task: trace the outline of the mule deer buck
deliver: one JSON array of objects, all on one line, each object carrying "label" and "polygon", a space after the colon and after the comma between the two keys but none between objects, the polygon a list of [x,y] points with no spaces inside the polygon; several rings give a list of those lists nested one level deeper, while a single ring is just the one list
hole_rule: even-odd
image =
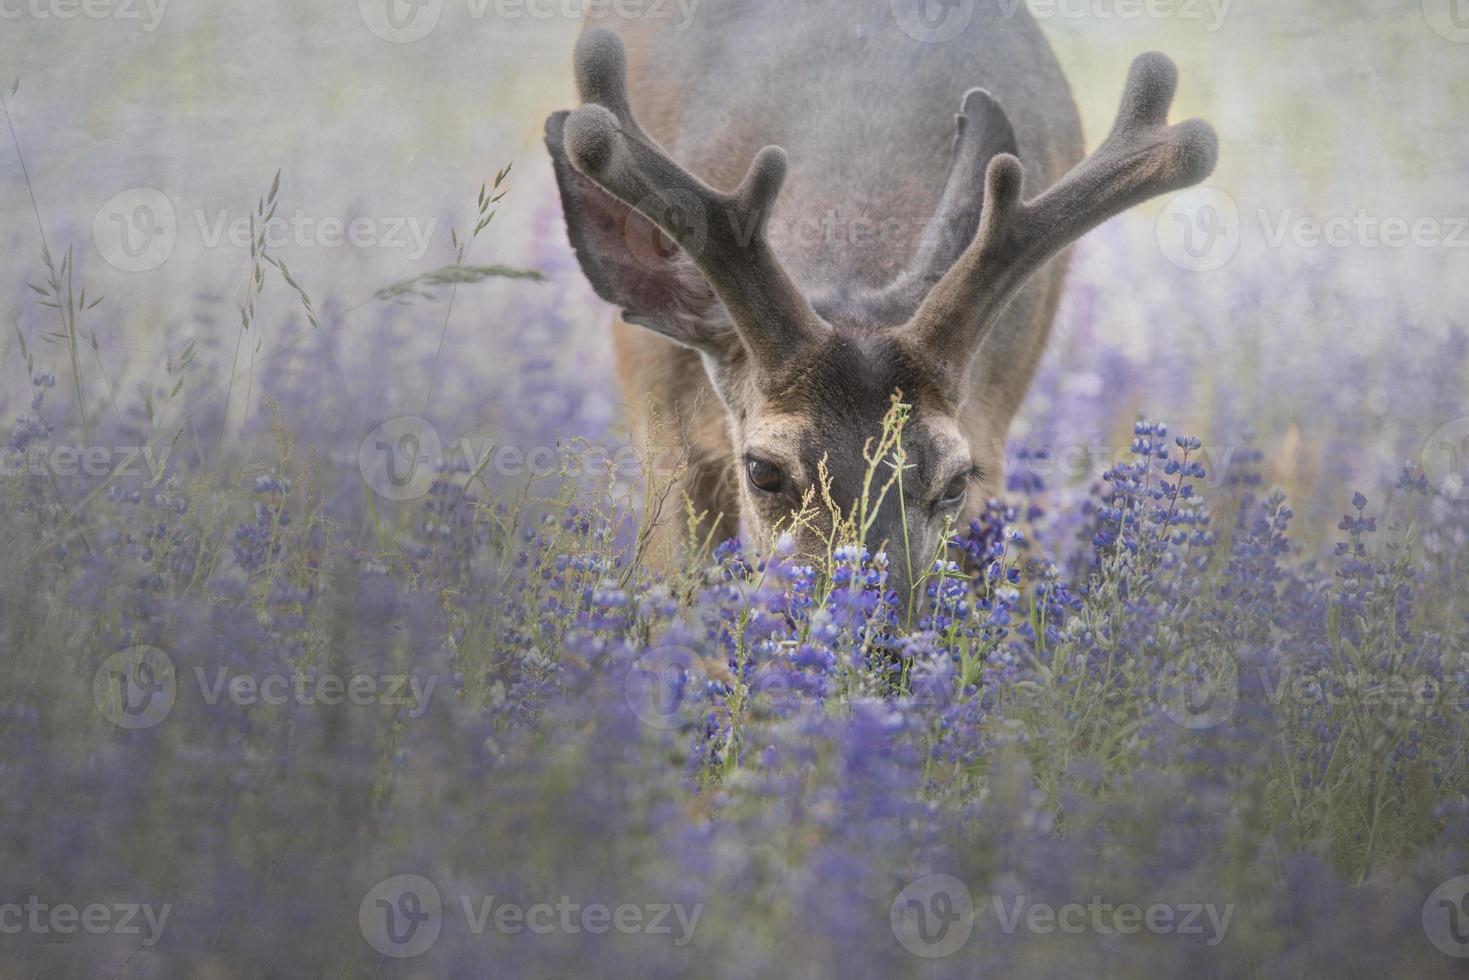
[{"label": "mule deer buck", "polygon": [[[663,446],[688,455],[682,490],[716,541],[745,530],[758,545],[788,521],[823,471],[836,506],[853,507],[869,470],[864,454],[898,391],[908,408],[902,490],[886,494],[866,535],[869,547],[889,546],[889,585],[905,596],[920,585],[950,520],[966,521],[1002,488],[1003,438],[1035,371],[1060,294],[1067,246],[1093,227],[1141,201],[1200,182],[1212,172],[1218,150],[1213,129],[1199,120],[1167,125],[1177,72],[1166,56],[1145,53],[1132,64],[1114,128],[1085,160],[1078,110],[1053,54],[1024,6],[978,3],[965,30],[941,44],[916,41],[897,18],[928,12],[927,0],[707,0],[686,30],[633,21],[582,33],[573,60],[582,107],[550,117],[546,130],[571,242],[597,294],[623,311],[614,325],[619,374],[642,439],[662,420]],[[811,218],[851,220],[851,234],[773,235]],[[802,553],[825,554],[825,531],[810,524],[796,534]],[[860,219],[887,231],[859,235]],[[678,246],[659,249],[656,227]],[[677,515],[666,522],[671,534],[686,523]]]}]

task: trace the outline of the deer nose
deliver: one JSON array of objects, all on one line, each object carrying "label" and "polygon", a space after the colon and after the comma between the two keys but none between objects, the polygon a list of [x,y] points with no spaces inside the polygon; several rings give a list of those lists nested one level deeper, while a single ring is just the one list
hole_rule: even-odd
[{"label": "deer nose", "polygon": [[901,620],[905,617],[912,603],[911,589],[912,585],[912,576],[902,555],[889,551],[889,559],[887,581],[887,591],[891,594],[895,594],[894,606]]},{"label": "deer nose", "polygon": [[912,586],[916,575],[921,573],[922,560],[912,549],[920,547],[919,542],[911,540],[911,536],[905,533],[904,509],[896,498],[896,492],[883,501],[873,522],[864,538],[864,546],[874,555],[880,551],[885,554],[887,571],[885,591],[897,593],[896,606],[900,616],[905,615],[909,608]]}]

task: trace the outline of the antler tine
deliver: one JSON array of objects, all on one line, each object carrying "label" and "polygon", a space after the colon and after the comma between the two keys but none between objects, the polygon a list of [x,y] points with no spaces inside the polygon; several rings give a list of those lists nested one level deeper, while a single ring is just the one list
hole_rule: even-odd
[{"label": "antler tine", "polygon": [[986,165],[997,155],[1019,153],[1011,123],[994,97],[984,89],[968,90],[956,120],[955,148],[944,193],[934,218],[927,229],[913,267],[935,283],[961,254],[976,233],[982,214],[983,196],[974,194],[974,185],[984,182]]},{"label": "antler tine", "polygon": [[653,221],[690,256],[724,304],[742,341],[759,362],[772,369],[788,362],[793,349],[821,329],[820,321],[782,268],[768,245],[766,227],[786,174],[786,155],[779,147],[765,147],[756,156],[744,180],[732,194],[716,191],[674,161],[645,133],[632,114],[626,91],[626,56],[621,39],[609,31],[598,29],[584,33],[575,51],[578,88],[586,103],[567,118],[564,130],[566,151],[573,164],[601,187]]},{"label": "antler tine", "polygon": [[867,312],[879,322],[897,325],[908,321],[937,282],[951,268],[974,238],[982,217],[984,197],[975,189],[984,185],[987,164],[999,154],[1018,152],[1012,125],[997,100],[986,89],[973,88],[966,93],[956,120],[954,147],[942,197],[923,234],[913,261],[889,285],[864,297]]},{"label": "antler tine", "polygon": [[582,103],[600,105],[611,111],[624,128],[645,142],[651,142],[641,128],[632,112],[626,89],[626,54],[621,39],[605,29],[588,30],[579,38],[574,55],[574,68],[577,87]]},{"label": "antler tine", "polygon": [[963,370],[1001,311],[1030,274],[1066,246],[1107,219],[1149,198],[1199,183],[1211,173],[1217,160],[1217,139],[1211,126],[1197,119],[1168,127],[1167,117],[1177,82],[1177,71],[1168,57],[1152,52],[1134,60],[1114,128],[1099,148],[1055,185],[1028,203],[1022,199],[1023,170],[1018,159],[1008,153],[994,157],[986,170],[983,213],[976,238],[930,293],[905,329],[925,349]]}]

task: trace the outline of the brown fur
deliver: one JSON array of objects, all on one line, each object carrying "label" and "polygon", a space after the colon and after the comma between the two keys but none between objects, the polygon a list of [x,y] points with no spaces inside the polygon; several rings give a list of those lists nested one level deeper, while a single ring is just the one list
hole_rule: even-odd
[{"label": "brown fur", "polygon": [[[630,426],[645,453],[663,460],[684,459],[690,466],[677,491],[687,497],[695,514],[709,515],[696,534],[718,541],[738,533],[740,502],[737,462],[724,408],[708,380],[698,353],[614,315],[611,326],[619,380]],[[1008,316],[1014,327],[994,332],[974,363],[972,397],[959,419],[985,477],[985,485],[969,497],[966,520],[1003,487],[1003,441],[1044,350],[1061,293],[1068,256],[1063,254],[1038,275],[1015,300]],[[640,122],[651,137],[666,147],[678,146],[689,106],[687,85],[658,68],[655,52],[660,26],[628,20],[615,27],[627,50],[629,91]],[[739,183],[754,152],[774,139],[747,126],[734,125],[722,131],[717,142],[701,152],[694,171],[713,187],[728,189]],[[931,207],[940,185],[912,170],[898,173],[893,197],[910,203],[901,211],[918,216]],[[885,263],[869,271],[867,285],[881,285],[897,272],[903,260],[916,249],[920,225],[910,221],[911,238],[884,250]],[[674,556],[685,529],[682,510],[659,524],[652,554]],[[1081,143],[1062,135],[1058,152],[1038,176],[1052,181],[1081,159]],[[947,122],[955,106],[935,106],[935,114]],[[661,435],[656,445],[648,440],[655,431]]]},{"label": "brown fur", "polygon": [[[974,516],[1003,486],[1003,443],[1048,339],[1064,278],[1067,245],[1105,219],[1144,199],[1203,180],[1215,163],[1218,141],[1206,123],[1167,124],[1177,71],[1161,54],[1134,60],[1115,129],[1085,163],[1075,104],[1045,41],[1029,17],[977,6],[959,38],[928,44],[894,19],[905,0],[708,0],[687,33],[636,20],[584,34],[575,57],[582,108],[548,118],[547,133],[574,248],[599,295],[625,310],[613,327],[619,373],[634,432],[651,457],[688,464],[675,491],[701,517],[700,540],[723,539],[744,522],[760,547],[778,531],[794,531],[794,547],[815,557],[827,539],[820,517],[790,521],[815,489],[850,518],[861,509],[865,544],[890,550],[889,585],[915,595],[953,520]],[[897,490],[873,500],[869,449],[895,396],[911,406],[901,469],[882,456]],[[682,509],[656,502],[653,555],[670,556],[683,528]],[[655,223],[679,247],[649,249]]]}]

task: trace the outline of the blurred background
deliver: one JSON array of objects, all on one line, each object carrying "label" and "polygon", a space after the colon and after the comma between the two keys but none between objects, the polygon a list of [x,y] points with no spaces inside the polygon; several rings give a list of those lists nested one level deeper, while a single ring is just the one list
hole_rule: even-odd
[{"label": "blurred background", "polygon": [[[1020,684],[1027,617],[955,673],[948,647],[912,635],[913,697],[870,697],[866,629],[826,627],[870,615],[871,588],[801,638],[785,625],[811,576],[787,565],[771,591],[742,592],[744,556],[724,549],[715,583],[680,602],[621,562],[637,529],[619,494],[566,496],[556,478],[485,501],[432,472],[409,494],[377,481],[410,415],[449,442],[544,448],[578,434],[613,449],[623,441],[608,321],[570,252],[541,132],[546,114],[575,104],[570,68],[581,0],[0,0],[0,407],[11,449],[136,447],[175,454],[165,467],[113,452],[104,474],[0,472],[0,900],[173,902],[166,943],[142,953],[135,937],[31,934],[0,945],[0,976],[549,975],[913,976],[1062,975],[1074,948],[1119,976],[1222,975],[1451,975],[1429,901],[1464,895],[1469,812],[1463,761],[1464,617],[1464,479],[1469,476],[1469,132],[1469,1],[1434,0],[953,0],[1030,7],[1067,70],[1093,148],[1109,128],[1130,60],[1153,48],[1179,62],[1176,117],[1205,116],[1221,133],[1222,162],[1208,186],[1131,210],[1081,241],[1053,339],[1013,434],[1012,478],[1039,546],[1087,597],[1052,637],[1071,594],[1046,571],[1040,641],[1048,682]],[[1199,943],[1032,944],[993,925],[946,967],[895,945],[898,883],[942,869],[1002,897],[1240,902],[1225,958]],[[455,933],[424,961],[383,959],[371,916],[410,869],[454,896],[629,898],[710,903],[698,943],[669,958],[665,944]],[[1094,591],[1087,575],[1109,532],[1089,486],[1130,446],[1139,414],[1208,440],[1204,488],[1219,535],[1169,536],[1189,559]],[[1175,713],[1200,653],[1233,652],[1243,676],[1345,664],[1345,646],[1371,679],[1422,665],[1444,683],[1443,717],[1385,707],[1365,730],[1352,698],[1314,710],[1248,683],[1231,723],[1202,734]],[[219,669],[247,681],[315,671],[443,680],[421,720],[401,702],[331,708],[203,697]],[[711,673],[650,724],[631,678],[650,644],[708,656]],[[762,659],[798,664],[750,708],[727,709],[734,622]],[[544,275],[434,285],[456,263]],[[1256,454],[1288,500],[1246,484]],[[1404,460],[1421,463],[1423,484],[1390,496]],[[254,220],[270,211],[266,261],[248,247]],[[166,714],[123,725],[118,710],[161,703]],[[1366,563],[1362,536],[1382,514],[1385,532]],[[1008,624],[1014,599],[969,611]],[[986,552],[1002,531],[990,523],[968,540]],[[673,1],[669,17],[700,16],[697,0]],[[907,745],[933,732],[921,767]],[[1422,561],[1396,543],[1417,534]]]},{"label": "blurred background", "polygon": [[[575,380],[580,405],[560,420],[590,432],[617,425],[605,307],[590,292],[568,251],[540,128],[547,113],[575,105],[568,63],[585,5],[568,0],[521,3],[429,0],[389,8],[384,0],[322,4],[111,0],[0,0],[0,75],[31,186],[9,141],[0,151],[0,235],[9,258],[1,301],[4,388],[25,382],[15,334],[25,336],[39,367],[65,376],[67,349],[44,339],[58,321],[25,286],[44,280],[41,227],[57,262],[72,247],[75,281],[103,302],[82,317],[82,332],[97,343],[82,371],[94,411],[165,385],[164,368],[189,347],[252,374],[264,391],[289,362],[361,418],[359,428],[400,411],[445,412],[462,431],[491,425],[481,393],[527,356],[548,376]],[[1466,409],[1434,402],[1445,370],[1464,372],[1463,344],[1450,333],[1469,296],[1469,136],[1462,111],[1469,93],[1469,12],[1461,0],[1332,0],[1031,0],[1030,6],[1067,70],[1093,147],[1110,124],[1129,60],[1146,49],[1164,50],[1180,64],[1182,82],[1174,116],[1203,115],[1222,133],[1222,162],[1209,187],[1137,208],[1084,240],[1050,352],[1015,435],[1122,445],[1138,411],[1234,446],[1252,435],[1277,480],[1302,493],[1367,473],[1381,479]],[[490,281],[457,289],[450,317],[441,302],[397,306],[372,300],[378,289],[454,262],[451,232],[473,228],[478,188],[511,162],[507,199],[464,261],[541,269],[549,283]],[[271,249],[323,314],[312,329],[294,292],[272,280],[244,339],[237,310],[250,274],[249,218],[281,171]],[[233,387],[223,421],[241,425],[260,411]],[[667,17],[699,16],[695,0],[667,4]],[[310,350],[330,348],[331,370],[309,367]]]}]

